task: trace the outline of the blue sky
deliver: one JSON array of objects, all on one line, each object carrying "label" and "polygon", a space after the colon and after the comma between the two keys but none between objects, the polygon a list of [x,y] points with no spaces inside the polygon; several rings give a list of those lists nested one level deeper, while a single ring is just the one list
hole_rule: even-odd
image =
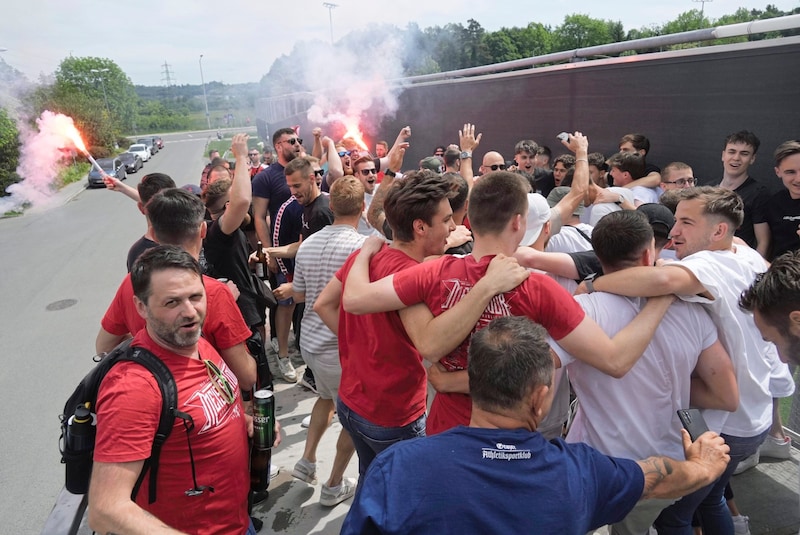
[{"label": "blue sky", "polygon": [[[472,17],[488,30],[525,25],[533,21],[557,27],[567,14],[580,13],[602,19],[621,20],[626,30],[662,24],[691,9],[699,9],[702,4],[694,0],[654,0],[639,2],[612,0],[547,0],[499,0],[495,2],[407,0],[401,3],[364,0],[334,0],[338,7],[329,12],[318,0],[251,1],[233,0],[210,2],[206,0],[139,0],[132,2],[89,0],[66,2],[51,0],[30,0],[4,4],[0,27],[0,57],[35,82],[41,74],[51,74],[65,56],[97,56],[111,58],[126,72],[135,84],[163,85],[163,63],[169,64],[171,76],[181,84],[200,84],[199,56],[203,54],[203,69],[206,82],[214,80],[227,83],[256,82],[267,72],[274,59],[289,52],[297,41],[316,39],[330,40],[330,14],[335,40],[354,29],[363,29],[383,22],[402,27],[414,21],[422,28],[452,22],[465,24]],[[769,2],[786,11],[800,6],[799,1],[707,0],[704,5],[705,15],[713,19],[733,12],[740,7],[763,9]]]}]

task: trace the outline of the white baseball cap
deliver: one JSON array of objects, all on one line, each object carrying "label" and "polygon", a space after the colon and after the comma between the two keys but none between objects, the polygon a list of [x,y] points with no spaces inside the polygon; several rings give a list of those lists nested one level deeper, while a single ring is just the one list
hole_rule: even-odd
[{"label": "white baseball cap", "polygon": [[544,226],[550,219],[550,207],[545,197],[537,193],[528,193],[527,229],[520,244],[522,246],[530,246],[538,239]]}]

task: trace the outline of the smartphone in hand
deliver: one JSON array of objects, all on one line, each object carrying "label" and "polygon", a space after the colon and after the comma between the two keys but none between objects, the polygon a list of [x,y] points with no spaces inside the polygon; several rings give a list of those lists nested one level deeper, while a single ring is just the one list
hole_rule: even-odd
[{"label": "smartphone in hand", "polygon": [[705,421],[702,415],[698,409],[681,409],[676,412],[683,426],[689,434],[693,442],[696,441],[699,436],[709,430]]}]

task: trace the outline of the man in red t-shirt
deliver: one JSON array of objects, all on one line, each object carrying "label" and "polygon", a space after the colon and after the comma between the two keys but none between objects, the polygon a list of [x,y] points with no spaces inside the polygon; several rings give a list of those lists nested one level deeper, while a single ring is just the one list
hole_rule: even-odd
[{"label": "man in red t-shirt", "polygon": [[[355,260],[345,281],[342,299],[344,308],[348,313],[361,314],[400,309],[423,302],[437,318],[473,293],[487,276],[490,261],[496,256],[513,255],[526,232],[527,192],[528,186],[518,174],[499,171],[485,174],[472,189],[468,211],[475,243],[472,253],[463,257],[445,256],[435,261],[427,262],[370,284],[368,276],[368,257],[378,248],[369,239]],[[543,325],[554,340],[574,356],[611,375],[621,377],[641,356],[671,300],[651,300],[633,322],[611,339],[582,310],[567,292],[547,276],[533,273],[518,287],[493,298],[477,321],[469,327],[474,333],[499,316],[523,315]],[[439,383],[428,421],[429,433],[436,433],[458,425],[468,425],[471,411],[466,369],[469,334],[460,338],[451,330],[440,330],[439,338],[456,339],[453,343],[454,350],[441,355],[422,355],[436,363],[431,368],[431,382]],[[412,341],[427,323],[424,319],[403,322]]]},{"label": "man in red t-shirt", "polygon": [[[434,324],[427,336],[416,339],[408,337],[401,321],[402,314],[414,315],[421,313],[430,320],[432,315],[424,305],[407,309],[400,314],[393,312],[357,316],[338,309],[342,285],[356,255],[351,255],[317,299],[314,309],[333,332],[338,332],[339,354],[342,370],[337,409],[340,421],[351,435],[359,457],[359,471],[362,476],[376,455],[395,442],[425,435],[426,419],[426,372],[418,346],[443,355],[455,347],[437,329],[451,333],[459,341],[467,336],[493,295],[517,285],[527,274],[512,262],[497,265],[506,271],[475,287],[476,291],[441,319],[455,321],[454,325]],[[411,173],[391,186],[385,199],[384,210],[395,240],[380,250],[369,266],[371,278],[377,279],[419,263],[427,256],[442,254],[449,234],[455,227],[449,201],[454,192],[454,182],[428,171]]]},{"label": "man in red t-shirt", "polygon": [[[246,324],[230,290],[226,285],[210,277],[202,276],[210,306],[203,328],[203,336],[221,355],[223,359],[235,374],[240,384],[247,389],[256,382],[256,363],[246,350],[245,341],[253,334]],[[169,188],[157,193],[147,205],[149,219],[158,243],[179,246],[198,259],[206,226],[204,220],[205,208],[197,196],[181,189]],[[123,281],[101,321],[101,327],[96,340],[96,353],[109,352],[125,338],[136,335],[145,325],[145,321],[137,311],[134,302],[130,273]]]},{"label": "man in red t-shirt", "polygon": [[160,390],[152,374],[136,363],[124,362],[113,367],[101,384],[97,405],[97,435],[89,497],[89,524],[99,533],[166,532],[170,527],[181,532],[200,534],[222,533],[243,534],[253,532],[247,512],[247,496],[249,489],[247,426],[236,377],[212,347],[201,336],[207,304],[199,263],[189,253],[175,246],[159,246],[142,253],[131,273],[136,310],[146,320],[146,327],[134,337],[133,346],[143,347],[155,354],[172,372],[178,391],[178,410],[191,416],[194,425],[190,428],[176,423],[160,453],[155,503],[149,503],[148,492],[140,491],[134,500],[131,493],[150,451],[161,412],[162,403]]}]

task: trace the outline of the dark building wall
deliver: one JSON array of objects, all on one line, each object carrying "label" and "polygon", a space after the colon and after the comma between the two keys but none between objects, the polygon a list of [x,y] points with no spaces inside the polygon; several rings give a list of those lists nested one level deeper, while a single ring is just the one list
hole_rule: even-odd
[{"label": "dark building wall", "polygon": [[535,69],[515,73],[411,86],[401,94],[399,111],[394,119],[383,122],[380,137],[392,141],[403,125],[411,125],[413,133],[404,168],[412,168],[439,144],[458,143],[457,132],[467,121],[475,124],[484,137],[474,159],[476,170],[484,153],[495,149],[511,160],[515,142],[528,138],[549,146],[555,155],[566,152],[554,136],[564,130],[580,130],[590,138],[590,151],[599,151],[609,156],[616,151],[619,138],[626,133],[642,132],[651,140],[652,148],[648,160],[660,166],[676,160],[687,162],[705,184],[721,179],[720,157],[725,136],[742,129],[753,130],[763,143],[751,175],[775,188],[780,186],[772,168],[772,152],[783,140],[800,138],[800,40],[793,38],[666,53],[633,56]]}]

